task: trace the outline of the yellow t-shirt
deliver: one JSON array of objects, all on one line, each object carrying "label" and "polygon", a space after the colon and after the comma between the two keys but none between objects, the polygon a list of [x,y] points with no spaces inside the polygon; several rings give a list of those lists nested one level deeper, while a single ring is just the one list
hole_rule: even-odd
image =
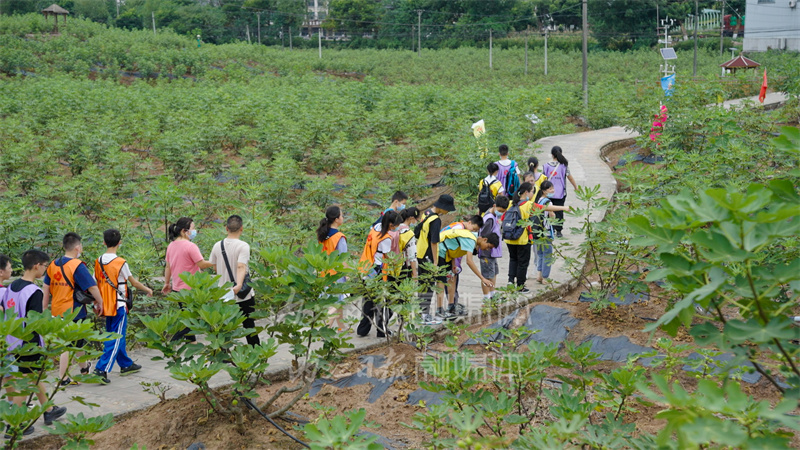
[{"label": "yellow t-shirt", "polygon": [[[498,194],[504,193],[505,191],[503,187],[501,182],[494,177],[492,177],[493,179],[491,180],[490,189],[492,193],[492,196],[496,198]],[[484,186],[484,183],[487,181],[486,178],[479,181],[478,191],[480,192]]]},{"label": "yellow t-shirt", "polygon": [[[536,204],[533,200],[531,200],[524,203],[520,206],[520,213],[523,220],[527,220],[530,218],[534,205],[539,209],[545,208],[541,205]],[[515,240],[504,240],[507,244],[516,245],[527,245],[529,242],[529,233],[526,229],[519,238]],[[514,204],[509,204],[509,210],[513,205]]]}]

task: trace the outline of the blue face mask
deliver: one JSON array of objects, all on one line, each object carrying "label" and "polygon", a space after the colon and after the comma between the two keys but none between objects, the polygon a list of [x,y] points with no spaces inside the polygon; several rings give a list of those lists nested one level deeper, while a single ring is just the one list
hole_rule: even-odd
[{"label": "blue face mask", "polygon": [[554,193],[548,193],[546,194],[547,198],[552,198],[554,197]]},{"label": "blue face mask", "polygon": [[406,205],[404,204],[400,204],[397,210],[400,211],[404,210],[406,207]]},{"label": "blue face mask", "polygon": [[196,238],[197,234],[197,230],[195,229],[191,230],[190,230],[188,234],[189,240],[193,240]]}]

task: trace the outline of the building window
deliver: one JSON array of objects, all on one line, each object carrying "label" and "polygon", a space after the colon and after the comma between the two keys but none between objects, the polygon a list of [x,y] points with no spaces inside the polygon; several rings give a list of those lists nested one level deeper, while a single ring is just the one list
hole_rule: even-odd
[{"label": "building window", "polygon": [[775,2],[775,0],[758,0],[757,4],[774,4]]}]

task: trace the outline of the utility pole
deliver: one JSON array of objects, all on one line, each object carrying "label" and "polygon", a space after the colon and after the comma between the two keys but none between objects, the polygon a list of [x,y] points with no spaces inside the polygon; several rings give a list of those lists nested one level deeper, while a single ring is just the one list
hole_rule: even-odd
[{"label": "utility pole", "polygon": [[289,38],[290,50],[294,49],[293,48],[292,42],[292,28],[293,27],[289,26]]},{"label": "utility pole", "polygon": [[248,43],[248,44],[252,44],[251,39],[249,27],[249,23],[246,23],[246,35]]},{"label": "utility pole", "polygon": [[582,82],[584,110],[588,110],[588,13],[587,0],[582,0]]},{"label": "utility pole", "polygon": [[418,57],[421,57],[421,16],[423,11],[421,10],[417,10],[418,16],[418,23],[417,27],[418,39],[417,47]]},{"label": "utility pole", "polygon": [[524,74],[527,75],[528,73],[528,42],[530,31],[530,25],[529,25],[526,31],[525,38],[525,57],[524,55],[525,65]]},{"label": "utility pole", "polygon": [[545,31],[544,50],[544,75],[547,76],[548,72],[548,43],[549,25],[546,25]]},{"label": "utility pole", "polygon": [[154,16],[154,11],[151,11],[152,26],[153,28],[154,36],[156,33],[156,28]]},{"label": "utility pole", "polygon": [[318,43],[319,55],[319,59],[322,59],[322,24],[321,20],[319,24],[318,35]]},{"label": "utility pole", "polygon": [[115,2],[116,6],[116,18],[119,18],[120,10],[120,0],[116,0]]},{"label": "utility pole", "polygon": [[255,14],[257,14],[258,22],[257,28],[258,36],[258,43],[261,44],[262,44],[261,33],[261,19],[260,21],[261,15],[261,11],[259,11]]},{"label": "utility pole", "polygon": [[720,17],[720,56],[724,55],[723,54],[724,38],[724,16],[725,4],[725,0],[722,0],[721,4],[722,2]]},{"label": "utility pole", "polygon": [[489,34],[489,65],[490,71],[493,67],[492,55],[493,45],[493,39],[492,31],[493,31],[490,27]]},{"label": "utility pole", "polygon": [[695,6],[694,29],[694,47],[693,70],[693,77],[697,77],[697,61],[698,39],[699,12],[698,0],[695,0]]}]

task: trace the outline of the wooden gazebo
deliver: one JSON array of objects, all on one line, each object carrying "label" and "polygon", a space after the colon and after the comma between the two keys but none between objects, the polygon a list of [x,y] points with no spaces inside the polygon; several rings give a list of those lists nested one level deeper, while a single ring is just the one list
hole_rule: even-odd
[{"label": "wooden gazebo", "polygon": [[61,7],[56,4],[53,4],[48,7],[42,10],[42,12],[46,19],[50,16],[53,16],[55,20],[55,28],[54,32],[58,34],[58,17],[63,15],[64,19],[64,24],[66,24],[66,19],[69,12],[65,9]]},{"label": "wooden gazebo", "polygon": [[754,69],[761,66],[760,64],[741,55],[738,56],[720,65],[724,69],[728,70],[732,73],[734,73],[739,69]]}]

